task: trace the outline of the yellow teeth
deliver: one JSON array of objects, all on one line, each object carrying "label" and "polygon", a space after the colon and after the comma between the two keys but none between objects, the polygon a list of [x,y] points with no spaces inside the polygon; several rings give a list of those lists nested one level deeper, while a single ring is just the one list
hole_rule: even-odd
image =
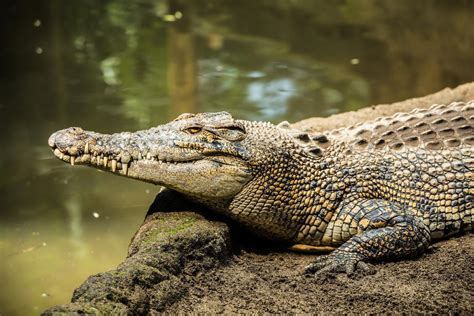
[{"label": "yellow teeth", "polygon": [[118,170],[120,174],[128,175],[129,163],[120,162],[115,159],[102,155],[92,155],[85,152],[90,152],[89,146],[86,142],[84,149],[84,154],[79,156],[64,154],[58,148],[54,149],[54,153],[57,157],[66,162],[69,162],[71,166],[75,166],[76,163],[83,164],[88,163],[91,165],[95,165],[100,168],[111,168],[109,169],[111,172],[115,172]]}]

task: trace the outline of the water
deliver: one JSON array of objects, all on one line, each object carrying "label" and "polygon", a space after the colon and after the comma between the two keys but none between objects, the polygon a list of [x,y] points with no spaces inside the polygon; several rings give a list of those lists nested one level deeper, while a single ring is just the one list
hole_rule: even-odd
[{"label": "water", "polygon": [[0,49],[0,146],[0,199],[0,315],[34,315],[50,306],[69,301],[73,290],[89,275],[112,269],[125,257],[129,240],[140,224],[158,189],[154,186],[79,167],[73,168],[54,159],[46,143],[49,133],[71,125],[102,132],[110,132],[142,129],[168,121],[183,112],[219,111],[226,110],[240,118],[278,122],[282,120],[296,121],[311,116],[324,116],[377,103],[387,103],[425,94],[473,80],[474,61],[472,57],[474,32],[471,26],[474,9],[471,1],[238,1],[91,1],[50,1],[19,2],[9,1],[0,3],[1,29],[4,34]]}]

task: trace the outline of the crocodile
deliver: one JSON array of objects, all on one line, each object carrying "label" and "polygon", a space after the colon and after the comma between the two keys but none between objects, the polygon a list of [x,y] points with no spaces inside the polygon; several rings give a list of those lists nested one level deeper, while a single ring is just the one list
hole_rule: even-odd
[{"label": "crocodile", "polygon": [[374,272],[373,262],[394,260],[421,256],[435,240],[472,230],[474,197],[474,101],[432,105],[429,109],[418,109],[330,131],[311,133],[295,129],[287,122],[277,124],[234,119],[228,112],[190,114],[185,113],[169,123],[141,131],[104,134],[73,127],[54,132],[47,141],[56,158],[73,165],[86,165],[119,175],[163,186],[179,192],[216,212],[229,217],[263,237],[287,243],[300,250],[331,250],[326,254],[319,255],[305,270],[309,274],[334,273]]}]

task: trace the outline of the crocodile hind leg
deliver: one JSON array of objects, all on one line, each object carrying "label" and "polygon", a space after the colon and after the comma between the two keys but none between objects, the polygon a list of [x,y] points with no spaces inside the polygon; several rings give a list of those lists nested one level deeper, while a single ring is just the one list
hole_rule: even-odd
[{"label": "crocodile hind leg", "polygon": [[[385,200],[373,199],[357,199],[351,202],[344,204],[336,214],[333,223],[339,223],[334,225],[325,233],[336,242],[341,240],[345,242],[338,248],[328,255],[318,257],[315,262],[306,267],[306,273],[344,272],[350,275],[358,268],[370,273],[374,272],[367,262],[398,259],[417,256],[423,253],[430,244],[430,229],[406,207]],[[348,233],[350,223],[352,234]],[[340,236],[347,236],[346,241]],[[341,226],[341,222],[347,224]]]}]

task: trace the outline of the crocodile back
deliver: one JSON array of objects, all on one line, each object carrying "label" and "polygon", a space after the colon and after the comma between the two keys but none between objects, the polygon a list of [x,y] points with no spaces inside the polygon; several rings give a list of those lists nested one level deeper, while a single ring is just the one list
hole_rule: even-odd
[{"label": "crocodile back", "polygon": [[335,156],[337,161],[343,161],[357,170],[357,183],[367,183],[362,190],[374,198],[380,198],[411,207],[429,228],[434,239],[440,238],[460,231],[472,229],[474,197],[474,100],[467,103],[458,102],[447,105],[434,105],[425,110],[418,109],[408,113],[399,113],[389,117],[384,117],[345,128],[329,131],[323,134],[308,136],[312,140],[305,145],[306,150],[324,156],[323,152],[327,150],[327,155]]},{"label": "crocodile back", "polygon": [[[264,236],[317,246],[343,242],[350,235],[347,230],[343,233],[344,224],[338,222],[337,233],[333,235],[337,216],[343,211],[343,206],[354,201],[367,200],[382,200],[391,204],[403,215],[414,216],[428,228],[433,240],[471,229],[473,220],[474,186],[474,102],[432,106],[428,109],[397,114],[345,128],[321,133],[310,133],[293,128],[287,121],[277,125],[277,132],[285,137],[274,137],[284,150],[265,153],[254,177],[230,203],[228,211],[234,219],[251,227]],[[260,139],[263,144],[274,131],[270,125],[259,123],[254,125],[265,138]]]},{"label": "crocodile back", "polygon": [[461,147],[469,147],[474,145],[474,100],[468,103],[458,102],[447,105],[436,105],[424,110],[416,109],[408,113],[398,113],[389,117],[382,117],[376,120],[362,123],[342,129],[330,131],[326,134],[329,140],[340,141],[348,144],[354,149],[382,149],[387,147],[395,151],[401,150],[406,147],[423,148],[430,150],[440,150]]}]

